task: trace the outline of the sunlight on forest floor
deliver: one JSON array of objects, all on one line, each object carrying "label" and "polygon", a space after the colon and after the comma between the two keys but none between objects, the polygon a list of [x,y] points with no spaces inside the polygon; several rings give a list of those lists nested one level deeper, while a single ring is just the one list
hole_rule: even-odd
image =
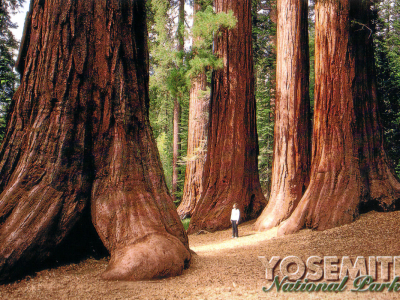
[{"label": "sunlight on forest floor", "polygon": [[255,246],[264,241],[269,240],[277,236],[277,227],[264,232],[248,231],[246,230],[244,234],[238,238],[229,238],[217,243],[214,242],[209,244],[198,246],[191,247],[192,250],[198,254],[207,255],[212,255],[217,252],[217,253],[222,250],[235,249],[242,247],[251,246]]}]

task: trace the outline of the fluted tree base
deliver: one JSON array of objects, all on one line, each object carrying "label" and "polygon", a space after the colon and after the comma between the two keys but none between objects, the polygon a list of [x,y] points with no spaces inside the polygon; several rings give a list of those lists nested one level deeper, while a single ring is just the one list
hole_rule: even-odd
[{"label": "fluted tree base", "polygon": [[138,280],[178,275],[190,260],[190,255],[187,236],[167,189],[155,141],[150,126],[148,112],[148,59],[146,17],[146,1],[91,0],[61,1],[32,1],[19,60],[21,84],[14,98],[6,135],[0,150],[0,281],[14,279],[46,260],[57,248],[76,224],[84,218],[92,218],[84,222],[92,222],[102,242],[111,255],[110,265],[103,277],[110,280],[115,279]]}]

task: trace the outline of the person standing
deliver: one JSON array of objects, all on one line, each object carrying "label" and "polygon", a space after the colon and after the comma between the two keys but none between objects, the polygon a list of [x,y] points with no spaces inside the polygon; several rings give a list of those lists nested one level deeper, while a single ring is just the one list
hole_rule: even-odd
[{"label": "person standing", "polygon": [[237,206],[236,202],[233,206],[233,208],[231,214],[232,231],[233,233],[232,238],[238,238],[238,223],[240,219],[240,211],[237,207]]}]

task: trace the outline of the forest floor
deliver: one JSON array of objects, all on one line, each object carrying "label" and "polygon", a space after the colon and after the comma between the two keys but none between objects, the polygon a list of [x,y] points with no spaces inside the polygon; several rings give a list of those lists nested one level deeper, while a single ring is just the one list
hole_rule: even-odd
[{"label": "forest floor", "polygon": [[[262,286],[270,287],[272,282],[265,279],[265,270],[258,256],[265,256],[269,258],[276,256],[283,258],[290,255],[297,256],[305,262],[309,256],[349,256],[353,259],[357,256],[364,256],[368,260],[368,256],[400,256],[400,212],[383,213],[371,212],[362,216],[354,223],[321,232],[304,230],[290,236],[276,237],[276,228],[260,233],[252,231],[252,221],[239,225],[239,238],[231,239],[231,230],[189,236],[191,250],[195,251],[190,268],[184,271],[182,275],[174,278],[137,282],[109,282],[100,280],[99,275],[107,267],[107,260],[88,259],[78,264],[65,265],[54,269],[40,271],[34,275],[13,283],[0,285],[0,299],[174,299],[265,299],[269,298],[290,299],[400,299],[399,292],[350,292],[354,285],[349,281],[344,292],[334,293],[330,292],[293,293],[277,292],[275,287],[269,292],[262,292]],[[390,281],[394,277],[391,268]],[[277,271],[274,275],[281,275]]]}]

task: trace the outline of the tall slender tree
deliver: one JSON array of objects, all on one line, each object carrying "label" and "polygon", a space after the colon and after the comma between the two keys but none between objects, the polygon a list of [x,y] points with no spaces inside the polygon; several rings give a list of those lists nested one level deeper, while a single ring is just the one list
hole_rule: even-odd
[{"label": "tall slender tree", "polygon": [[[208,112],[209,98],[205,93],[207,86],[207,79],[205,70],[203,70],[191,79],[191,83],[189,109],[188,134],[187,160],[184,187],[182,200],[177,210],[181,219],[189,217],[193,214],[194,209],[202,193],[202,183],[203,169],[206,155],[207,135]],[[194,24],[196,21],[196,12],[200,11],[201,7],[198,0],[195,0],[193,8]],[[196,50],[196,42],[202,38],[198,36],[193,43]]]},{"label": "tall slender tree", "polygon": [[145,1],[92,0],[60,1],[51,0],[41,1],[32,0],[26,26],[19,68],[22,72],[20,86],[13,100],[14,104],[5,138],[0,150],[0,280],[6,280],[24,273],[28,268],[44,260],[65,237],[78,220],[84,217],[83,211],[90,205],[94,225],[103,243],[111,254],[111,259],[103,278],[136,280],[180,274],[190,258],[187,237],[168,192],[148,117],[148,58]]},{"label": "tall slender tree", "polygon": [[323,230],[351,222],[362,212],[372,209],[390,210],[395,208],[400,197],[400,184],[389,167],[383,145],[383,138],[378,111],[370,18],[370,1],[334,0],[320,0],[316,2],[315,45],[315,98],[312,161],[310,183],[306,192],[292,215],[279,229],[278,234],[288,234],[305,227]]},{"label": "tall slender tree", "polygon": [[252,5],[252,9],[253,44],[256,99],[257,107],[256,113],[257,115],[257,125],[259,148],[260,153],[258,158],[260,182],[264,195],[268,198],[271,192],[271,181],[273,157],[274,115],[273,113],[275,105],[276,81],[276,0],[255,0]]},{"label": "tall slender tree", "polygon": [[308,182],[311,147],[311,132],[310,109],[308,83],[309,77],[308,32],[308,5],[307,0],[277,0],[277,57],[275,118],[274,137],[274,151],[271,194],[268,205],[256,222],[255,226],[256,230],[264,230],[276,226],[289,217],[297,205],[306,189]]},{"label": "tall slender tree", "polygon": [[[178,190],[178,181],[179,171],[178,160],[179,156],[181,139],[180,138],[181,107],[180,103],[182,96],[180,92],[178,92],[175,97],[174,101],[173,128],[173,162],[172,166],[173,170],[172,187],[172,195],[174,202],[176,199],[176,194]],[[185,18],[185,0],[179,0],[179,14],[178,18],[177,39],[177,46],[178,56],[183,58],[184,44]],[[179,64],[182,65],[182,63]]]},{"label": "tall slender tree", "polygon": [[193,214],[189,227],[188,232],[193,233],[203,228],[212,231],[227,228],[230,224],[230,215],[233,203],[237,202],[242,214],[242,221],[257,217],[264,207],[266,202],[261,190],[258,174],[257,158],[258,148],[255,109],[251,19],[251,0],[245,0],[232,1],[226,0],[216,0],[214,3],[216,12],[227,12],[231,9],[237,19],[237,25],[233,30],[222,29],[220,34],[215,38],[215,54],[223,60],[224,68],[213,73],[209,123],[207,155],[204,170],[203,193]]}]

